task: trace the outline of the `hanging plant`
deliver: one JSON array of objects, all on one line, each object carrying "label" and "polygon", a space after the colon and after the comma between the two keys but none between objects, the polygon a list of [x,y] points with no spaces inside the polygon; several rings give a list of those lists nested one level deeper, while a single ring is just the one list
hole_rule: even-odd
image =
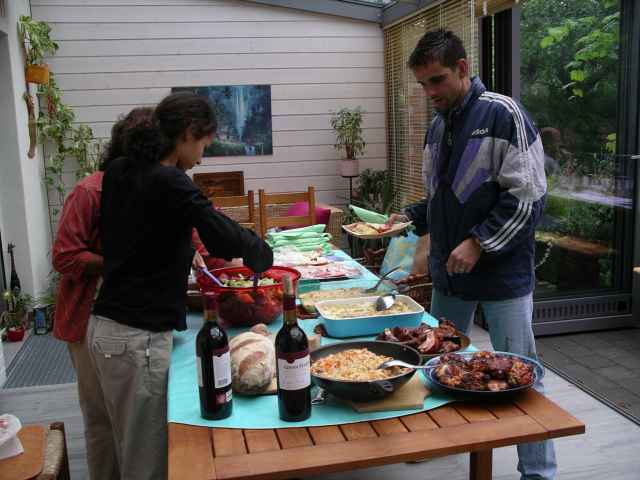
[{"label": "hanging plant", "polygon": [[51,153],[45,156],[45,184],[56,193],[60,205],[64,203],[65,191],[65,185],[63,175],[66,158],[69,154],[67,143],[71,136],[72,124],[75,119],[75,115],[72,109],[61,102],[61,93],[52,74],[48,83],[39,87],[38,94],[41,99],[41,110],[37,123],[40,141],[50,147]]},{"label": "hanging plant", "polygon": [[25,76],[28,83],[47,84],[49,80],[49,68],[44,62],[44,55],[54,55],[59,46],[50,38],[51,27],[45,22],[39,21],[34,21],[30,16],[21,16],[18,23],[18,32],[21,38],[25,56],[26,67],[25,72]]},{"label": "hanging plant", "polygon": [[101,154],[103,149],[103,144],[98,140],[94,138],[92,129],[88,125],[81,124],[72,130],[72,139],[68,153],[78,162],[78,170],[75,171],[77,181],[99,170]]},{"label": "hanging plant", "polygon": [[[64,172],[67,159],[75,159],[78,166],[75,179],[79,180],[93,173],[98,170],[102,144],[94,138],[92,129],[83,123],[74,127],[75,115],[73,109],[62,102],[61,93],[52,74],[48,84],[39,87],[38,94],[41,100],[41,112],[38,118],[37,125],[40,136],[40,141],[49,145],[51,153],[45,156],[45,184],[58,195],[58,204],[63,205],[66,189],[64,181]],[[58,209],[53,209],[55,215]]]}]

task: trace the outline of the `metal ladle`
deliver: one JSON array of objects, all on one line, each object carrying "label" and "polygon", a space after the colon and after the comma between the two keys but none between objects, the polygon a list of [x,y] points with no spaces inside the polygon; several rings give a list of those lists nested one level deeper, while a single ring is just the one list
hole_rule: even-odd
[{"label": "metal ladle", "polygon": [[375,307],[376,311],[383,311],[391,308],[394,304],[397,296],[393,293],[388,293],[390,294],[385,294],[378,297],[375,302]]},{"label": "metal ladle", "polygon": [[432,369],[437,367],[439,365],[413,365],[403,361],[395,359],[393,359],[384,362],[377,367],[377,369],[383,369],[393,367],[395,366],[416,369]]}]

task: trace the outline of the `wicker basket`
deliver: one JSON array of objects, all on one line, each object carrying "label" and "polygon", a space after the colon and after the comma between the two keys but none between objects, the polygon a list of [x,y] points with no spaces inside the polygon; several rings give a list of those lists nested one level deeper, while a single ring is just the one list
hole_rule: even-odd
[{"label": "wicker basket", "polygon": [[418,279],[404,284],[408,286],[408,290],[403,292],[403,294],[407,295],[424,307],[426,311],[430,310],[432,295],[432,282],[422,279]]},{"label": "wicker basket", "polygon": [[342,227],[344,216],[344,212],[341,208],[333,206],[328,206],[331,212],[328,223],[325,230],[332,235],[332,243],[335,245],[340,246],[343,232]]}]

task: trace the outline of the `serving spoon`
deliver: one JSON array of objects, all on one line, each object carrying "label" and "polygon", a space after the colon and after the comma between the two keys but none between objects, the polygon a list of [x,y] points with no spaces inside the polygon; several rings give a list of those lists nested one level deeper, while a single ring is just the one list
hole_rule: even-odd
[{"label": "serving spoon", "polygon": [[373,287],[365,289],[362,293],[371,293],[376,291],[382,282],[388,275],[397,270],[401,267],[399,266],[396,267],[392,269],[391,269],[381,276],[378,281]]},{"label": "serving spoon", "polygon": [[377,298],[375,302],[375,307],[376,311],[382,311],[386,310],[390,308],[395,304],[396,296],[393,292],[388,294],[382,295]]},{"label": "serving spoon", "polygon": [[409,368],[416,369],[433,369],[438,365],[414,365],[397,359],[393,359],[384,362],[377,367],[377,369],[384,369],[396,366]]},{"label": "serving spoon", "polygon": [[199,270],[203,273],[213,281],[219,286],[221,287],[225,287],[225,285],[215,276],[205,267],[199,267]]}]

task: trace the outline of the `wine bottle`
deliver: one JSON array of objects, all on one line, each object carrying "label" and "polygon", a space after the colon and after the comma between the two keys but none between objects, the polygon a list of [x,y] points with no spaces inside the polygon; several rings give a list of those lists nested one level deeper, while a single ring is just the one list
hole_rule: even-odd
[{"label": "wine bottle", "polygon": [[196,356],[201,416],[209,420],[216,420],[225,418],[230,416],[232,412],[232,384],[229,344],[226,332],[218,324],[216,299],[212,296],[206,296],[204,312],[204,323],[196,338]]},{"label": "wine bottle", "polygon": [[10,286],[10,290],[16,294],[20,292],[21,286],[19,278],[15,267],[14,252],[15,245],[9,242],[8,247],[8,252],[10,256],[11,260]]},{"label": "wine bottle", "polygon": [[283,302],[283,311],[284,323],[276,337],[275,345],[277,364],[278,403],[280,419],[287,421],[301,421],[309,418],[311,411],[311,386],[310,363],[308,340],[306,334],[298,325],[296,311],[296,298],[291,278],[284,275],[283,280],[284,289]]}]

